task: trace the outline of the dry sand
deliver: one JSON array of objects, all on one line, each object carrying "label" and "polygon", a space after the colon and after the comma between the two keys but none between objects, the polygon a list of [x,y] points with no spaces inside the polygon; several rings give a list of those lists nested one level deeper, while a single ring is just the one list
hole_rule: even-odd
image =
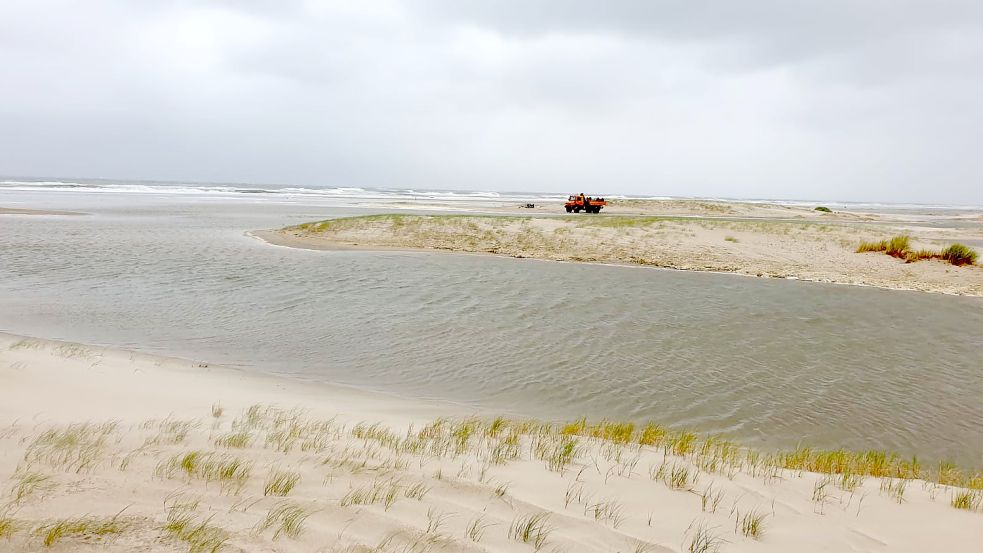
[{"label": "dry sand", "polygon": [[[975,512],[949,506],[958,490],[916,480],[905,481],[900,503],[897,480],[864,479],[853,492],[842,491],[835,481],[813,473],[725,468],[696,468],[697,455],[675,456],[662,450],[581,438],[562,466],[548,466],[567,442],[555,432],[509,440],[507,425],[497,433],[478,425],[474,433],[448,434],[449,425],[419,432],[434,416],[459,414],[448,408],[249,374],[204,363],[0,334],[0,535],[0,551],[206,551],[221,543],[220,551],[414,551],[534,551],[537,545],[516,539],[511,527],[531,514],[546,517],[542,533],[533,528],[529,540],[542,536],[541,552],[687,552],[701,530],[709,533],[723,552],[898,551],[968,551],[983,543],[983,520],[977,491]],[[299,479],[286,496],[264,495],[266,484],[277,471]],[[757,540],[739,531],[744,515],[764,517]],[[685,470],[687,474],[676,490],[669,484]],[[42,546],[45,536],[55,538],[52,547]],[[351,504],[361,493],[366,504]]]},{"label": "dry sand", "polygon": [[672,202],[661,207],[662,214],[655,216],[615,215],[580,215],[551,217],[415,216],[405,215],[356,218],[254,233],[266,241],[280,245],[319,249],[364,248],[415,248],[464,252],[478,252],[549,260],[633,264],[676,269],[724,272],[762,277],[785,278],[976,296],[983,296],[983,266],[957,267],[935,259],[910,263],[878,253],[859,254],[855,252],[860,239],[879,240],[898,234],[911,234],[914,247],[938,250],[958,240],[983,241],[983,225],[968,223],[958,229],[874,214],[820,214],[809,210],[780,206],[723,204],[721,216],[697,216],[689,214],[712,209],[689,202]]}]

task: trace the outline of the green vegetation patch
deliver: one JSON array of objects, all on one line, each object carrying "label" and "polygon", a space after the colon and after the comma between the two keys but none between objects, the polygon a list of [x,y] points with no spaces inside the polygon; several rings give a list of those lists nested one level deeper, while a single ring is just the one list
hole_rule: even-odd
[{"label": "green vegetation patch", "polygon": [[973,249],[960,243],[955,243],[940,251],[940,257],[954,265],[970,265],[975,264],[978,258],[977,252]]},{"label": "green vegetation patch", "polygon": [[906,235],[897,235],[888,240],[882,240],[874,242],[866,241],[861,241],[856,251],[857,253],[874,252],[883,252],[890,256],[902,259],[909,263],[927,259],[940,259],[958,266],[975,264],[978,258],[977,252],[964,244],[956,243],[949,246],[939,252],[927,249],[911,250],[910,238]]},{"label": "green vegetation patch", "polygon": [[575,219],[579,227],[629,228],[644,227],[669,221],[678,221],[685,220],[688,218],[676,217],[654,216],[627,216],[612,215],[608,216],[579,217]]},{"label": "green vegetation patch", "polygon": [[466,214],[418,215],[390,214],[378,214],[361,216],[345,217],[305,223],[291,227],[287,226],[285,230],[295,229],[311,233],[348,230],[360,228],[368,224],[387,224],[396,229],[401,229],[418,227],[428,223],[453,223],[460,224],[469,220],[528,220],[532,217],[517,215],[488,215]]}]

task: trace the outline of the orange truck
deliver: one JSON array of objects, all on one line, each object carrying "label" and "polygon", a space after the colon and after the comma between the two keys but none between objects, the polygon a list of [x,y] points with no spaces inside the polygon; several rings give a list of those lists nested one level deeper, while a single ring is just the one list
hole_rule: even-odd
[{"label": "orange truck", "polygon": [[607,205],[605,198],[592,198],[581,195],[570,195],[564,206],[568,213],[572,212],[577,213],[584,211],[587,213],[599,213],[602,208]]}]

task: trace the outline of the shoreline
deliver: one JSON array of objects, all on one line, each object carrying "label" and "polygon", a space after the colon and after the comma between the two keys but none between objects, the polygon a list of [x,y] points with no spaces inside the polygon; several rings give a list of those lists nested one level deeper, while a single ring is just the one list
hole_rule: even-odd
[{"label": "shoreline", "polygon": [[[52,551],[74,551],[89,545],[101,551],[158,550],[258,550],[347,552],[422,547],[428,551],[500,551],[512,553],[535,550],[685,552],[698,525],[726,543],[725,551],[817,551],[821,550],[894,551],[948,550],[983,539],[983,492],[891,474],[880,477],[846,473],[815,473],[785,457],[785,469],[751,451],[682,431],[600,422],[559,425],[513,419],[437,418],[455,415],[420,402],[374,397],[194,361],[0,333],[0,443],[0,473],[7,481],[0,496],[0,544],[14,551],[34,550],[49,536],[55,541]],[[542,518],[526,537],[511,530],[532,515]],[[880,470],[858,455],[843,460],[874,471]],[[824,457],[806,454],[805,463],[825,463]],[[969,509],[952,506],[966,500]]]},{"label": "shoreline", "polygon": [[[167,386],[145,394],[141,408],[146,408],[148,414],[160,412],[160,404],[179,398],[183,409],[208,408],[212,402],[225,400],[231,407],[245,407],[255,399],[302,401],[312,404],[328,401],[341,405],[353,413],[385,414],[390,423],[405,425],[444,416],[462,416],[471,414],[474,410],[462,405],[407,397],[349,386],[304,380],[284,375],[258,373],[232,366],[185,358],[98,345],[87,344],[0,331],[0,356],[20,350],[45,352],[54,357],[78,362],[89,374],[71,374],[86,397],[106,396],[92,402],[91,412],[111,416],[113,409],[104,407],[114,402],[115,394],[92,388],[100,383],[139,379],[138,373],[146,373],[159,382],[174,381],[189,387]],[[0,403],[0,419],[41,404],[50,410],[32,412],[31,418],[36,419],[46,413],[50,422],[60,422],[73,415],[59,410],[60,402],[41,403],[35,398],[16,397]],[[216,391],[220,397],[207,399],[187,391],[200,385]],[[137,365],[132,375],[120,369],[121,362]],[[365,405],[369,409],[356,409],[353,405]],[[108,367],[107,371],[95,373],[102,367]]]},{"label": "shoreline", "polygon": [[[983,297],[983,270],[977,266],[955,266],[933,260],[911,263],[881,255],[855,253],[857,237],[887,235],[897,229],[825,225],[814,221],[792,222],[781,220],[740,221],[711,218],[593,216],[567,217],[473,216],[463,215],[374,215],[335,219],[272,230],[252,231],[246,234],[276,246],[316,250],[353,251],[419,251],[498,255],[506,257],[625,266],[636,266],[837,284],[975,297]],[[922,240],[919,245],[941,242],[935,237]]]}]

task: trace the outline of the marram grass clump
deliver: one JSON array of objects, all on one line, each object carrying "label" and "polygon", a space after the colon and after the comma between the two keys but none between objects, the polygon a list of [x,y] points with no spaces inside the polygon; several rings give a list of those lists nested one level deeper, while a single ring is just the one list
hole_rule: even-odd
[{"label": "marram grass clump", "polygon": [[885,252],[892,257],[905,258],[910,248],[910,238],[906,234],[893,237],[887,241]]},{"label": "marram grass clump", "polygon": [[940,251],[925,249],[912,250],[910,238],[906,235],[897,235],[888,240],[872,241],[860,241],[856,253],[877,252],[883,252],[890,256],[902,259],[909,263],[930,259],[939,259],[957,266],[975,264],[978,258],[977,252],[964,244],[956,243],[949,246]]},{"label": "marram grass clump", "polygon": [[133,525],[132,521],[115,516],[108,518],[86,517],[71,519],[63,519],[50,522],[35,528],[34,534],[41,537],[45,547],[51,547],[63,539],[71,538],[89,541],[100,540],[121,534]]},{"label": "marram grass clump", "polygon": [[942,259],[947,261],[954,265],[970,265],[975,264],[978,258],[977,252],[971,248],[960,243],[955,243],[942,250],[940,255]]}]

